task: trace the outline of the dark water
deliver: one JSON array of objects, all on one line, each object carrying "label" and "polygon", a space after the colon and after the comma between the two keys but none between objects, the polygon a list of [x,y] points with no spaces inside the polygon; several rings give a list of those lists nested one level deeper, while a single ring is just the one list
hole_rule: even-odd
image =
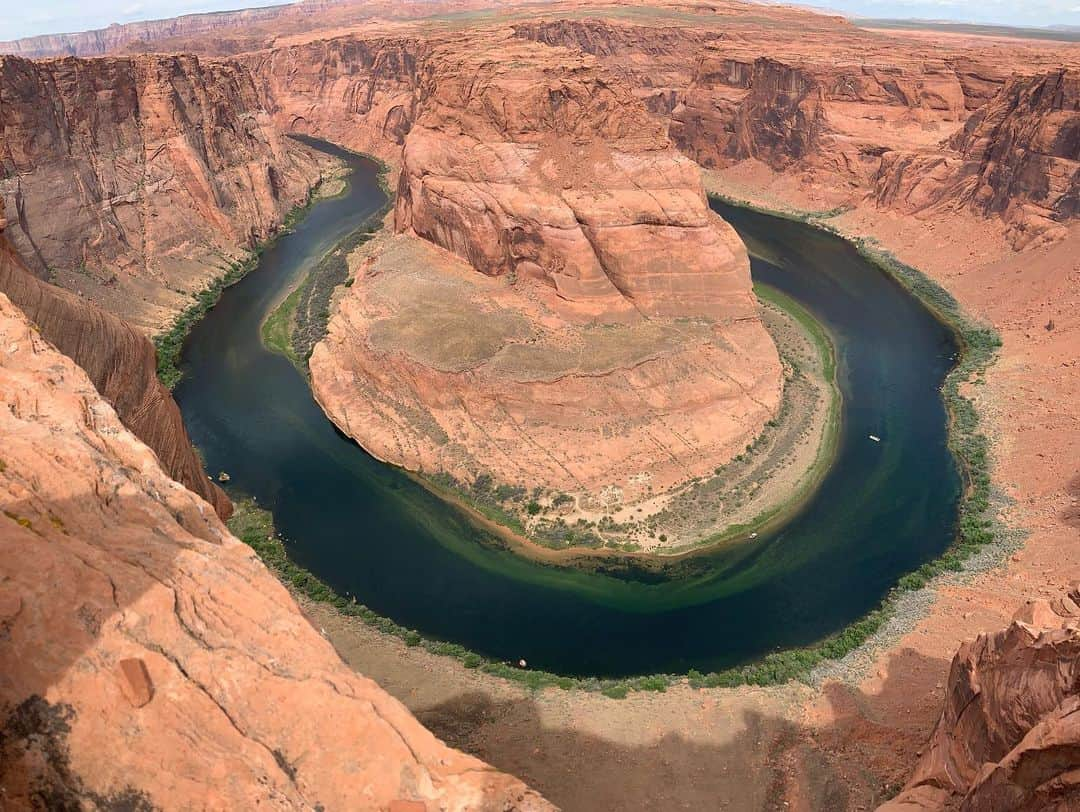
[{"label": "dark water", "polygon": [[397,471],[374,460],[336,431],[314,402],[304,379],[285,359],[262,348],[259,324],[270,308],[316,259],[384,202],[371,163],[326,146],[354,166],[351,188],[345,196],[317,204],[297,229],[267,250],[258,269],[225,293],[221,302],[193,331],[184,354],[185,379],[176,391],[191,436],[207,457],[209,471],[228,470],[234,485],[271,509],[294,558],[343,593],[348,593],[399,623],[502,659],[526,658],[531,666],[567,674],[619,675],[720,669],[780,648],[808,644],[836,630],[870,610],[899,578],[945,548],[952,537],[959,486],[958,472],[946,447],[945,414],[938,390],[955,349],[951,334],[900,288],[838,240],[802,225],[738,210],[720,210],[770,262],[754,260],[753,275],[798,299],[828,327],[837,340],[845,410],[837,462],[806,509],[776,534],[694,559],[694,575],[655,583],[543,566],[480,543],[483,532]]}]

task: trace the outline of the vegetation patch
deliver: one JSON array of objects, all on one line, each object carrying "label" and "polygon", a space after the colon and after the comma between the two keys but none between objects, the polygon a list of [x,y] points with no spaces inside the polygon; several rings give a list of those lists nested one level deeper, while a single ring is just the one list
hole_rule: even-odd
[{"label": "vegetation patch", "polygon": [[302,372],[307,373],[307,363],[316,344],[325,337],[329,322],[332,296],[337,287],[349,284],[348,256],[357,248],[369,240],[380,227],[394,200],[384,179],[388,168],[384,162],[376,161],[380,168],[378,178],[380,187],[389,195],[387,202],[324,255],[300,283],[263,322],[261,333],[263,343],[269,349],[285,356]]},{"label": "vegetation patch", "polygon": [[213,280],[201,291],[194,296],[194,302],[177,316],[170,328],[158,334],[153,338],[157,357],[157,376],[164,386],[171,390],[179,383],[183,375],[179,363],[185,340],[193,328],[218,302],[225,289],[237,283],[258,266],[259,260],[266,249],[281,236],[288,233],[308,212],[319,195],[322,186],[321,182],[309,190],[306,200],[292,209],[286,216],[281,226],[273,236],[257,246],[246,256],[225,266],[222,275]]},{"label": "vegetation patch", "polygon": [[348,255],[358,247],[370,239],[388,209],[384,207],[325,254],[303,280],[264,321],[262,327],[262,340],[266,347],[285,356],[303,371],[314,347],[325,335],[330,315],[330,303],[334,290],[348,280]]}]

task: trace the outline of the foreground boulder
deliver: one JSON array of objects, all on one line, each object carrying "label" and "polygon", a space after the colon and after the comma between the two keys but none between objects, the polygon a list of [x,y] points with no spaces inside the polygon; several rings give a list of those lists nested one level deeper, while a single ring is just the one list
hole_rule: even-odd
[{"label": "foreground boulder", "polygon": [[537,810],[551,807],[518,781],[443,745],[374,683],[352,672],[302,616],[294,600],[245,545],[232,537],[208,504],[166,476],[153,453],[126,429],[78,365],[55,350],[12,304],[0,293],[0,568],[0,776],[5,808],[323,809]]},{"label": "foreground boulder", "polygon": [[953,661],[946,691],[945,706],[927,750],[900,796],[880,808],[885,812],[912,810],[1019,810],[1074,809],[1080,805],[1080,645],[1080,588],[1054,602],[1034,601],[1023,608],[1008,628],[963,644]]}]

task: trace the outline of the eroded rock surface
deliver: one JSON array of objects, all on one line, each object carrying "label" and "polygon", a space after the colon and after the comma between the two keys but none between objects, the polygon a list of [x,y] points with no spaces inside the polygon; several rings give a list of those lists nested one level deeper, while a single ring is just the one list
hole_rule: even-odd
[{"label": "eroded rock surface", "polygon": [[209,481],[187,435],[178,406],[156,376],[156,357],[154,347],[142,333],[123,321],[68,292],[40,280],[30,274],[6,239],[3,204],[0,200],[0,291],[29,318],[43,337],[82,368],[102,396],[114,407],[125,426],[154,450],[163,467],[171,476],[208,501],[223,519],[233,511],[230,501],[220,489]]},{"label": "eroded rock surface", "polygon": [[130,58],[66,59],[35,62],[13,57],[0,57],[0,195],[8,213],[8,238],[35,273],[81,293],[110,310],[147,327],[160,327],[188,302],[185,294],[199,290],[228,263],[270,235],[320,177],[320,162],[308,149],[281,134],[261,107],[249,71],[235,64],[204,62],[193,56],[143,56]]},{"label": "eroded rock surface", "polygon": [[887,153],[875,180],[878,202],[916,213],[944,205],[967,204],[985,214],[1000,214],[1008,224],[1015,245],[1031,246],[1063,239],[1067,232],[1065,222],[1080,214],[1080,70],[1061,70],[1032,77],[1012,77],[989,102],[977,110],[947,144],[948,150],[933,154]]},{"label": "eroded rock surface", "polygon": [[585,322],[568,315],[561,299],[543,289],[483,275],[455,256],[408,235],[385,235],[367,246],[351,288],[340,298],[326,339],[316,347],[310,361],[313,391],[334,422],[376,456],[413,470],[449,473],[465,484],[487,474],[498,483],[530,489],[539,485],[612,506],[641,499],[694,476],[708,474],[721,461],[741,452],[778,402],[779,386],[772,373],[777,351],[757,319],[720,324],[706,319],[641,319],[621,324]]},{"label": "eroded rock surface", "polygon": [[183,808],[392,809],[397,802],[418,802],[428,810],[536,810],[552,808],[523,784],[441,744],[402,705],[343,664],[331,646],[309,625],[286,590],[245,545],[230,535],[208,504],[165,475],[154,454],[125,428],[79,367],[55,350],[12,304],[0,293],[0,524],[0,777],[6,808]]},{"label": "eroded rock surface", "polygon": [[[448,36],[417,50],[409,129],[403,134],[394,227],[403,236],[369,245],[355,284],[341,295],[326,339],[309,362],[316,396],[338,425],[378,457],[414,470],[449,473],[463,483],[488,474],[501,484],[567,491],[591,499],[635,500],[710,472],[743,450],[778,411],[783,384],[777,351],[759,319],[751,289],[747,252],[734,231],[708,208],[697,167],[671,147],[662,124],[620,80],[588,55],[559,51],[498,33],[485,38]],[[364,86],[358,77],[384,61],[367,50],[331,45],[359,61],[334,68],[355,88]],[[368,79],[369,97],[379,99],[381,80]],[[384,103],[369,108],[377,123],[384,120]]]},{"label": "eroded rock surface", "polygon": [[844,21],[791,9],[769,13],[771,26],[761,26],[749,9],[721,2],[697,23],[635,25],[597,10],[596,18],[516,24],[515,35],[557,47],[595,54],[608,69],[618,72],[653,111],[668,120],[671,138],[682,151],[710,169],[756,160],[798,179],[798,186],[836,204],[855,206],[868,198],[880,207],[931,218],[943,206],[965,208],[1006,221],[1014,246],[1024,248],[1064,238],[1064,222],[1076,216],[1077,130],[1080,118],[1075,97],[1077,54],[1076,46],[1018,44],[992,51],[964,39],[930,44],[915,37],[858,30]]},{"label": "eroded rock surface", "polygon": [[1080,590],[1075,589],[1054,602],[1043,600],[1028,602],[1008,628],[965,643],[954,657],[946,689],[944,709],[926,751],[901,795],[881,808],[882,812],[909,810],[1035,810],[1076,808],[1080,803],[1080,641]]},{"label": "eroded rock surface", "polygon": [[426,49],[421,39],[412,37],[336,38],[275,49],[240,57],[255,77],[262,102],[272,114],[276,125],[286,131],[308,132],[354,150],[374,154],[396,163],[415,114],[415,91],[417,84],[417,61]]},{"label": "eroded rock surface", "polygon": [[422,67],[418,103],[420,112],[406,140],[397,200],[395,228],[416,234],[459,255],[482,273],[534,278],[553,287],[562,298],[591,315],[616,319],[627,313],[756,319],[745,250],[735,232],[707,207],[697,167],[672,150],[661,125],[618,81],[596,66],[591,57],[565,55],[554,61],[547,49],[523,43],[481,53],[454,42],[436,49]]}]

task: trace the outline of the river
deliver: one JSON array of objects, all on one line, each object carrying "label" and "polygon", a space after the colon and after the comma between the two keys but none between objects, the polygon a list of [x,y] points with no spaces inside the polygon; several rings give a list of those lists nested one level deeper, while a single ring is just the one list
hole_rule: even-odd
[{"label": "river", "polygon": [[650,580],[547,566],[497,548],[467,518],[393,468],[376,461],[334,427],[313,400],[305,378],[285,359],[262,346],[259,327],[268,312],[323,254],[385,203],[374,163],[322,142],[321,148],[344,159],[354,171],[344,195],[316,203],[304,220],[266,249],[257,268],[232,288],[190,334],[181,360],[184,377],[175,392],[192,439],[205,455],[209,472],[228,471],[233,486],[271,510],[291,556],[337,590],[425,636],[457,642],[492,658],[518,661],[561,674],[607,676],[718,670],[787,647],[809,644],[847,625],[874,607],[901,576],[943,551],[953,539],[961,483],[956,464],[947,447],[947,416],[939,390],[958,350],[952,333],[907,292],[843,241],[806,225],[713,203],[753,250],[752,275],[798,300],[826,327],[836,342],[843,417],[835,463],[804,508],[776,532],[697,556],[679,577]]}]

